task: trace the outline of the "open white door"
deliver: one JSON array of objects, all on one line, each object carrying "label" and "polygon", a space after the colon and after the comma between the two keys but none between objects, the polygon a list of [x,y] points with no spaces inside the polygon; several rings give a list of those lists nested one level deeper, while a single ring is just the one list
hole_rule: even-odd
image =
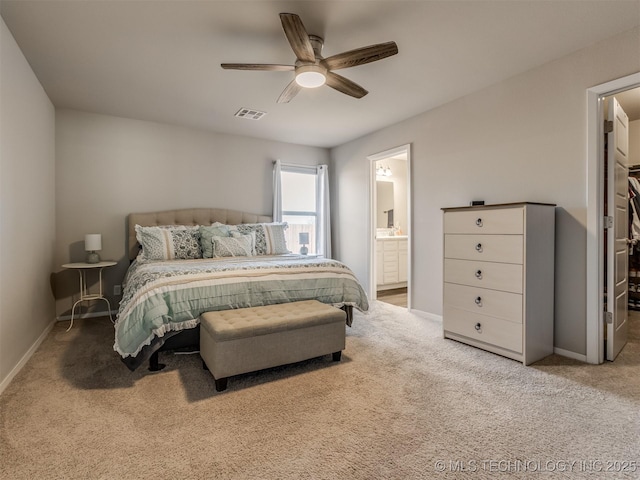
[{"label": "open white door", "polygon": [[608,215],[613,218],[613,223],[607,231],[607,341],[606,356],[607,360],[613,361],[622,349],[627,341],[628,325],[628,237],[629,233],[628,206],[628,117],[614,96],[609,105],[609,121],[612,121],[612,127],[607,135],[608,152],[607,165],[607,203]]}]

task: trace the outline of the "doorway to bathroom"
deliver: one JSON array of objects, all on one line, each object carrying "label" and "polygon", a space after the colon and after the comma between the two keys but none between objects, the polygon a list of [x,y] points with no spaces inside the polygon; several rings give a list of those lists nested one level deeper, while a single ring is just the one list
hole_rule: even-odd
[{"label": "doorway to bathroom", "polygon": [[371,214],[370,233],[371,244],[370,249],[370,298],[405,308],[411,309],[411,244],[410,145],[404,145],[369,156],[371,177],[370,190],[370,210]]}]

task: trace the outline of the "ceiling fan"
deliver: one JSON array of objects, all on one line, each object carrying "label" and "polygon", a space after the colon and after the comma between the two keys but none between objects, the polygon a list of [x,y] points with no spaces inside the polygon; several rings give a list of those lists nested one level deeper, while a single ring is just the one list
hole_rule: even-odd
[{"label": "ceiling fan", "polygon": [[361,98],[369,92],[352,81],[332,71],[336,70],[361,65],[380,60],[398,53],[398,48],[394,41],[367,46],[324,58],[320,55],[324,41],[321,37],[308,34],[299,16],[291,13],[281,13],[280,17],[285,34],[296,57],[295,65],[273,64],[258,64],[222,63],[221,67],[225,69],[269,71],[295,71],[295,78],[287,86],[278,98],[277,103],[288,103],[303,88],[315,88],[325,84],[338,91],[356,98]]}]

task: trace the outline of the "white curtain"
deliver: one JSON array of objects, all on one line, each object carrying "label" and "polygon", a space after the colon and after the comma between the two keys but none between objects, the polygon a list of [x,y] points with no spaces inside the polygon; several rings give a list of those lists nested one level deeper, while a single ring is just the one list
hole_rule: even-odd
[{"label": "white curtain", "polygon": [[274,222],[282,222],[282,203],[281,170],[282,166],[280,160],[276,160],[274,163],[273,176],[273,211],[272,216]]},{"label": "white curtain", "polygon": [[331,258],[331,239],[330,216],[330,207],[329,186],[328,169],[328,165],[319,165],[317,168],[317,193],[317,237],[316,242],[318,254],[322,255],[327,258]]}]

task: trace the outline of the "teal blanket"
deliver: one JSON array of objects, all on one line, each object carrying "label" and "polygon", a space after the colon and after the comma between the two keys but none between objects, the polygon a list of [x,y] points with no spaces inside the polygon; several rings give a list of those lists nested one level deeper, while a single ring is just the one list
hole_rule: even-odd
[{"label": "teal blanket", "polygon": [[135,356],[156,337],[163,337],[165,333],[196,327],[199,322],[199,315],[207,311],[241,308],[314,299],[339,307],[349,304],[361,311],[369,310],[366,295],[352,271],[345,265],[335,260],[294,255],[279,255],[188,260],[152,261],[135,261],[128,270],[123,287],[123,295],[115,327],[115,341],[114,348],[122,357]]}]

